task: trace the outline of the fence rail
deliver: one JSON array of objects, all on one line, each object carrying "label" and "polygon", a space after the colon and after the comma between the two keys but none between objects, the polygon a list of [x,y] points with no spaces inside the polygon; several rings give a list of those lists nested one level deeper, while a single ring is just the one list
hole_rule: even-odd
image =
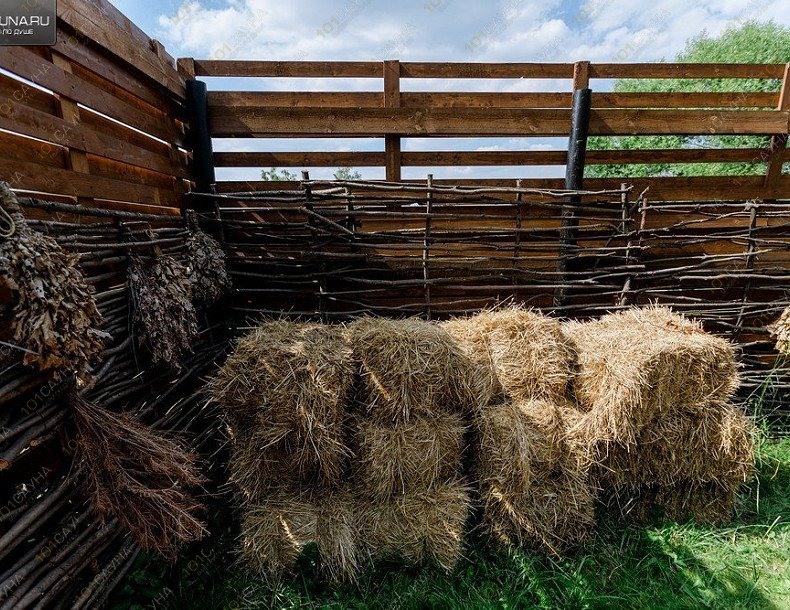
[{"label": "fence rail", "polygon": [[[216,167],[384,167],[387,181],[400,181],[402,167],[565,165],[565,151],[402,151],[403,137],[567,137],[570,128],[572,93],[555,91],[561,87],[593,88],[589,132],[592,136],[663,135],[699,136],[724,135],[766,135],[765,148],[705,148],[689,150],[591,150],[586,163],[593,165],[661,163],[749,163],[766,165],[763,181],[735,178],[736,198],[775,198],[790,188],[790,183],[780,168],[790,160],[786,145],[790,121],[790,81],[786,64],[616,64],[580,62],[573,64],[488,63],[362,62],[296,62],[203,60],[190,58],[178,60],[183,72],[189,76],[323,79],[352,78],[379,79],[381,91],[209,91],[207,100],[210,129],[215,138],[382,138],[380,151],[218,152],[214,158]],[[402,91],[409,79],[538,79],[549,91],[519,92]],[[645,181],[655,199],[692,200],[704,189],[708,198],[719,199],[731,194],[732,178],[691,180],[683,190],[671,179]],[[598,79],[699,79],[697,92],[599,92],[591,83]],[[706,90],[707,79],[736,79],[733,92],[713,92]],[[777,91],[756,91],[747,83],[762,79],[777,80]],[[590,180],[592,188],[612,188],[610,182]],[[282,188],[277,186],[250,181],[250,188]],[[218,184],[219,191],[235,190],[237,185]]]}]

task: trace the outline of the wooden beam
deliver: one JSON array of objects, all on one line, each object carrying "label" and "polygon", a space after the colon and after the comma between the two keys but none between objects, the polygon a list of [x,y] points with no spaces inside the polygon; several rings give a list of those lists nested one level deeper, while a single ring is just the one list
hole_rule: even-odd
[{"label": "wooden beam", "polygon": [[[765,186],[776,184],[782,173],[783,159],[783,152],[786,150],[788,138],[787,132],[779,134],[772,135],[769,150],[770,159],[769,157],[766,173],[765,180]],[[785,67],[782,85],[778,102],[777,109],[781,111],[790,110],[790,62]]]},{"label": "wooden beam", "polygon": [[590,78],[597,78],[708,78],[779,79],[783,78],[784,64],[724,64],[712,63],[708,64],[678,63],[662,63],[594,63],[590,65]]},{"label": "wooden beam", "polygon": [[[401,104],[400,99],[400,64],[398,60],[388,60],[383,62],[384,84],[384,107],[389,108],[399,108]],[[401,138],[395,134],[385,134],[385,172],[387,181],[396,182],[401,180]]]},{"label": "wooden beam", "polygon": [[[571,110],[559,109],[450,108],[263,108],[240,106],[214,106],[208,109],[213,137],[379,137],[390,134],[405,136],[557,136],[566,134]],[[647,110],[613,109],[592,111],[590,125],[590,135],[657,135],[764,134],[787,133],[790,111],[684,110]]]}]

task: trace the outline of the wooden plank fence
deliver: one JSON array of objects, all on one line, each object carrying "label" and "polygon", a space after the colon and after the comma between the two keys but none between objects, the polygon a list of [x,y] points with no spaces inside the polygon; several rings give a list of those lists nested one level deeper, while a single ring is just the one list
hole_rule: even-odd
[{"label": "wooden plank fence", "polygon": [[[179,61],[189,77],[318,78],[362,78],[380,81],[379,91],[216,91],[209,87],[208,112],[213,137],[237,138],[380,138],[384,141],[380,151],[218,152],[214,157],[216,167],[384,167],[387,181],[400,181],[402,167],[565,165],[566,151],[521,150],[505,151],[403,151],[401,144],[404,137],[521,137],[568,136],[570,124],[571,92],[482,92],[404,91],[408,79],[555,79],[571,83],[574,89],[593,87],[590,136],[645,135],[770,135],[771,143],[760,149],[715,148],[686,150],[595,150],[588,153],[587,164],[694,163],[746,162],[768,164],[764,179],[755,176],[634,179],[637,191],[649,187],[652,199],[671,201],[783,197],[790,188],[790,178],[780,170],[790,159],[786,144],[790,119],[788,67],[784,65],[702,64],[621,64],[439,63],[386,61],[382,62],[296,62],[204,60],[188,58]],[[699,79],[699,92],[597,92],[595,80],[616,78]],[[728,79],[769,79],[782,83],[777,92],[706,92],[705,79]],[[218,182],[217,191],[293,188],[298,185],[252,180],[243,188],[232,182]],[[514,185],[514,180],[437,180],[436,184]],[[585,184],[592,189],[616,189],[620,180],[590,179]],[[560,180],[523,179],[522,186],[561,188]]]}]

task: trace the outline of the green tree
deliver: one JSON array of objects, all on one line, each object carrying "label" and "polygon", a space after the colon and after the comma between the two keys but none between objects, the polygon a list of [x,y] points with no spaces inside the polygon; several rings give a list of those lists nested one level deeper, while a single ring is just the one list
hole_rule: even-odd
[{"label": "green tree", "polygon": [[[748,22],[740,27],[728,29],[718,37],[712,38],[704,33],[687,41],[685,50],[677,55],[673,61],[687,63],[790,63],[790,29],[771,22],[764,23]],[[642,136],[590,137],[588,149],[621,149],[626,150],[672,148],[766,148],[770,139],[762,136]],[[744,163],[699,163],[624,165],[599,165],[587,166],[585,175],[589,177],[638,177],[664,175],[677,176],[702,175],[739,175],[765,173],[765,163]],[[716,92],[741,92],[778,91],[781,85],[780,80],[748,79],[622,79],[615,82],[614,90],[618,92],[693,92],[697,91]]]},{"label": "green tree", "polygon": [[282,170],[272,167],[273,168],[261,170],[261,178],[265,181],[292,181],[297,180],[296,174],[284,169]]},{"label": "green tree", "polygon": [[362,178],[361,174],[357,171],[352,168],[348,167],[339,167],[334,173],[335,180],[349,181],[352,180],[361,180]]}]

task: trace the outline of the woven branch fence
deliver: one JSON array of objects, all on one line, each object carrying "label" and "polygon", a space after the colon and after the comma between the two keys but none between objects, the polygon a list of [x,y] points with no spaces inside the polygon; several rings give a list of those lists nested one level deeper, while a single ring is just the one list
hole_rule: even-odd
[{"label": "woven branch fence", "polygon": [[[649,193],[638,193],[625,183],[619,190],[570,192],[513,187],[453,187],[432,185],[430,180],[423,184],[305,181],[299,190],[230,193],[219,196],[219,219],[211,218],[224,238],[237,291],[232,307],[240,316],[289,315],[336,321],[363,314],[444,318],[515,300],[564,317],[589,317],[628,306],[658,302],[704,321],[708,329],[731,339],[742,347],[746,393],[762,385],[766,372],[776,365],[776,355],[768,327],[788,304],[790,201],[650,202]],[[575,207],[578,225],[570,241],[564,238],[561,221],[568,195],[581,195],[582,203]],[[790,388],[779,367],[777,388]]]}]

